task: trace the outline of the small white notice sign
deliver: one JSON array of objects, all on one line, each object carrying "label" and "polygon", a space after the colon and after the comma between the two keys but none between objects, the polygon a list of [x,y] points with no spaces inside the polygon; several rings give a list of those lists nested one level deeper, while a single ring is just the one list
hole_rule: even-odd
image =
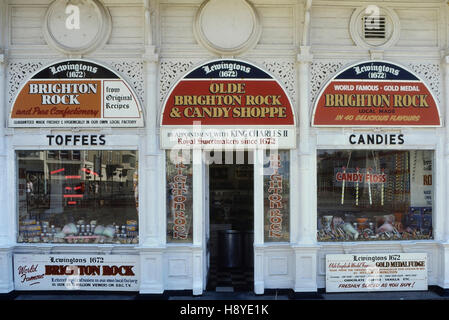
[{"label": "small white notice sign", "polygon": [[332,254],[326,255],[326,292],[352,292],[375,291],[409,291],[428,290],[427,275],[427,253],[377,253],[375,254]]}]

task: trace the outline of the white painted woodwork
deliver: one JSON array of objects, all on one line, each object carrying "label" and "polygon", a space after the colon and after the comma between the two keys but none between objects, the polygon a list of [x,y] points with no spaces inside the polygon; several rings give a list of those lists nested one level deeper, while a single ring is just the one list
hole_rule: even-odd
[{"label": "white painted woodwork", "polygon": [[[449,190],[449,130],[445,127],[434,129],[400,129],[409,137],[407,146],[393,147],[400,149],[435,149],[436,161],[434,222],[435,240],[426,241],[316,243],[316,150],[324,148],[349,148],[345,140],[350,129],[310,128],[310,110],[319,91],[328,79],[345,66],[374,56],[402,64],[420,76],[439,99],[441,116],[449,124],[449,113],[444,111],[449,104],[449,61],[447,57],[449,41],[449,7],[445,1],[392,0],[375,2],[395,12],[400,22],[399,38],[394,44],[381,50],[359,46],[350,35],[350,21],[354,11],[373,2],[349,0],[314,0],[308,12],[305,0],[249,0],[260,18],[261,32],[256,45],[235,54],[235,58],[246,60],[266,70],[279,80],[291,97],[297,116],[298,147],[291,151],[291,226],[289,243],[263,243],[263,176],[258,175],[260,154],[255,153],[254,198],[255,257],[254,274],[254,291],[260,295],[267,288],[289,288],[299,292],[312,292],[325,287],[325,255],[330,253],[427,252],[429,261],[429,284],[449,289],[449,206],[447,194]],[[0,129],[0,175],[6,183],[0,184],[0,203],[4,203],[0,213],[0,294],[13,290],[11,261],[13,252],[39,253],[61,251],[73,253],[94,252],[140,252],[141,293],[161,293],[165,290],[191,290],[196,295],[201,294],[206,286],[208,222],[206,165],[194,165],[194,240],[192,244],[166,244],[165,151],[159,148],[159,111],[167,93],[180,77],[202,62],[220,57],[220,52],[211,52],[197,41],[194,30],[195,18],[203,0],[102,0],[111,15],[112,30],[107,43],[86,56],[116,69],[134,88],[144,107],[146,127],[142,129],[100,130],[111,138],[115,148],[133,148],[139,150],[140,245],[135,247],[93,246],[16,245],[15,239],[17,230],[14,149],[46,148],[45,144],[33,145],[33,136],[49,134],[50,129],[9,129],[4,126],[14,96],[19,86],[38,69],[58,59],[69,57],[46,44],[42,29],[43,19],[51,0],[9,0],[0,2]],[[216,44],[233,47],[243,41],[224,32],[225,37]],[[198,149],[194,154],[195,159],[202,157]],[[248,33],[249,24],[245,23],[242,30]],[[239,25],[231,25],[235,33]],[[217,29],[206,31],[216,35]]]}]

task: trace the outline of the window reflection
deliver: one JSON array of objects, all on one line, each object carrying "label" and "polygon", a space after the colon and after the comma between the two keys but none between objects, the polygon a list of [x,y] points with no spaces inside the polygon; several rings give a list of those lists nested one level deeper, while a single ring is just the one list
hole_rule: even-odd
[{"label": "window reflection", "polygon": [[192,243],[193,239],[193,184],[192,177],[193,173],[192,158],[192,153],[190,149],[189,156],[181,155],[173,155],[170,150],[166,152],[166,193],[167,197],[166,201],[167,215],[167,243]]},{"label": "window reflection", "polygon": [[288,150],[267,150],[265,155],[264,164],[264,236],[265,242],[288,242],[290,233],[289,229],[290,225],[289,221],[290,215],[289,199],[290,191],[290,162]]},{"label": "window reflection", "polygon": [[[138,243],[138,178],[137,174],[138,164],[136,151],[114,151],[70,150],[52,151],[17,151],[18,169],[18,203],[19,229],[18,242],[81,243],[116,243],[125,244]],[[108,153],[115,156],[107,157]]]},{"label": "window reflection", "polygon": [[318,241],[344,241],[432,239],[433,178],[433,151],[421,150],[402,151],[394,150],[385,151],[361,150],[319,150],[317,158],[318,214]]}]

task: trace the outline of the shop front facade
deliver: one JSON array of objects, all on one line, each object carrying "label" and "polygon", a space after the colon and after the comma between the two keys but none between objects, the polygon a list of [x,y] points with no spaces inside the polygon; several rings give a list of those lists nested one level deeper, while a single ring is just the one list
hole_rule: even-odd
[{"label": "shop front facade", "polygon": [[[107,290],[159,294],[172,290],[191,290],[194,296],[227,285],[217,280],[227,272],[237,272],[244,289],[262,295],[266,289],[291,289],[296,292],[350,291],[368,280],[349,270],[347,263],[387,261],[376,266],[393,272],[390,278],[380,278],[379,287],[364,287],[360,291],[379,290],[384,283],[393,290],[426,290],[431,286],[449,289],[448,256],[449,221],[447,217],[448,137],[446,126],[447,85],[448,5],[440,1],[416,2],[392,1],[377,3],[334,1],[209,0],[203,1],[7,1],[1,2],[0,66],[1,126],[0,165],[2,178],[0,229],[0,293],[24,290]],[[400,265],[388,260],[397,257]]]}]

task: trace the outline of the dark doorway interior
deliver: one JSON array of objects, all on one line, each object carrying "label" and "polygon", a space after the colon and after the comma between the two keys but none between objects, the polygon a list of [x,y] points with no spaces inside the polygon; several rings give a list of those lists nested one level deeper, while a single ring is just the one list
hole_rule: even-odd
[{"label": "dark doorway interior", "polygon": [[[233,164],[226,164],[224,155],[222,164],[213,164],[209,165],[210,219],[210,237],[209,241],[210,257],[210,264],[207,289],[214,291],[253,291],[253,225],[254,221],[253,198],[253,168],[252,161],[247,158],[253,154],[241,151],[239,157],[235,151]],[[241,160],[236,162],[236,157]]]}]

